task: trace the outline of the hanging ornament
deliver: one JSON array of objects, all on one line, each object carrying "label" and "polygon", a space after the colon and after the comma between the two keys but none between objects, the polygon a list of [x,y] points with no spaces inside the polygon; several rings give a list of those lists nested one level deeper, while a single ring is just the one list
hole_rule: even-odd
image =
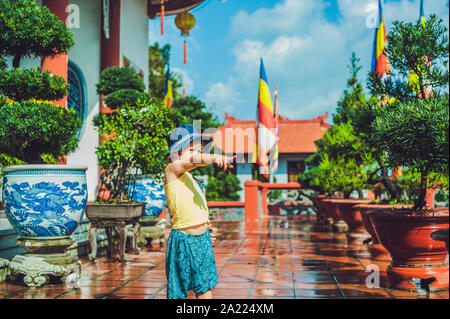
[{"label": "hanging ornament", "polygon": [[[180,13],[176,15],[175,22],[177,28],[181,30],[181,35],[185,37],[189,36],[190,35],[190,31],[195,25],[196,21],[193,15],[186,11],[181,13]],[[187,62],[187,43],[185,39],[184,41],[184,64],[188,63]]]}]

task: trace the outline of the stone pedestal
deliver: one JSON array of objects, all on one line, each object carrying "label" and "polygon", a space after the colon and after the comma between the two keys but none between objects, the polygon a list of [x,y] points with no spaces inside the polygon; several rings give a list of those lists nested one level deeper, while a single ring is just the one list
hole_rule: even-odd
[{"label": "stone pedestal", "polygon": [[337,220],[339,221],[334,222],[332,226],[333,230],[334,231],[338,233],[343,233],[347,232],[349,228],[346,222],[342,220]]},{"label": "stone pedestal", "polygon": [[349,245],[363,246],[365,241],[370,238],[370,234],[364,231],[351,231],[353,232],[348,232],[346,233],[347,237],[347,241]]},{"label": "stone pedestal", "polygon": [[10,278],[14,281],[22,280],[28,287],[38,287],[50,283],[65,283],[69,285],[76,285],[79,279],[81,272],[81,265],[77,255],[77,246],[74,240],[68,236],[62,237],[20,237],[17,241],[17,245],[28,252],[23,255],[18,255],[13,258],[9,265],[10,271]]},{"label": "stone pedestal", "polygon": [[9,261],[5,259],[0,258],[0,282],[3,282],[6,278],[6,277],[9,273],[9,269],[8,264],[9,266]]},{"label": "stone pedestal", "polygon": [[314,227],[314,231],[323,232],[329,232],[333,230],[333,219],[331,218],[326,217],[322,216],[322,217],[317,219],[315,224]]},{"label": "stone pedestal", "polygon": [[139,221],[141,227],[141,231],[139,239],[139,244],[144,246],[151,245],[152,241],[159,241],[160,246],[162,246],[165,240],[165,235],[164,231],[161,227],[156,224],[161,220],[157,217],[146,216],[148,217],[141,217]]}]

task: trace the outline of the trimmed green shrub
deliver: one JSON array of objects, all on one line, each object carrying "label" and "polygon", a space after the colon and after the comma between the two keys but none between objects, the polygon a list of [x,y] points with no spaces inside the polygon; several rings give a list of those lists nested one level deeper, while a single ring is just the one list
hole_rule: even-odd
[{"label": "trimmed green shrub", "polygon": [[67,53],[74,44],[73,34],[59,18],[49,11],[47,7],[41,6],[34,0],[0,0],[0,55],[13,56],[13,68],[19,67],[21,58],[33,56],[36,57],[43,57],[54,56],[61,53]]},{"label": "trimmed green shrub", "polygon": [[21,101],[34,98],[38,98],[44,100],[58,100],[64,97],[68,92],[68,85],[63,77],[52,75],[47,71],[41,73],[39,68],[25,69],[21,69],[17,68],[12,70],[0,70],[0,92],[4,95],[16,101]]},{"label": "trimmed green shrub", "polygon": [[240,186],[240,182],[236,175],[235,175],[230,172],[225,172],[221,170],[214,176],[208,176],[208,182],[206,188],[205,195],[208,201],[238,201],[240,198],[238,192],[242,190],[242,187]]},{"label": "trimmed green shrub", "polygon": [[149,99],[149,95],[147,93],[138,91],[133,89],[122,89],[109,94],[103,101],[108,107],[112,109],[116,109],[125,104],[134,105],[138,105],[138,101],[144,102]]},{"label": "trimmed green shrub", "polygon": [[108,95],[122,89],[132,89],[141,92],[145,92],[145,85],[143,81],[139,76],[133,69],[125,67],[111,67],[104,70],[101,74],[100,79],[96,86],[98,94]]},{"label": "trimmed green shrub", "polygon": [[77,132],[81,126],[81,122],[74,110],[64,108],[45,101],[30,100],[19,102],[5,102],[4,98],[0,100],[0,153],[10,156],[31,164],[38,163],[44,163],[42,155],[47,154],[57,158],[60,156],[65,155],[75,150],[78,144]]}]

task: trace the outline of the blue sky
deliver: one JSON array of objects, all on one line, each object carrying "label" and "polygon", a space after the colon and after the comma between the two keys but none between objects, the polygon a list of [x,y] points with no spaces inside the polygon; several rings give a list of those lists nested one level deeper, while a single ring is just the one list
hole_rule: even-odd
[{"label": "blue sky", "polygon": [[[160,36],[160,19],[149,20],[149,43],[158,42],[172,44],[171,68],[183,76],[187,94],[199,97],[222,121],[225,112],[242,119],[255,119],[260,57],[263,58],[272,95],[276,83],[279,88],[279,113],[292,119],[309,119],[328,112],[333,113],[345,87],[348,74],[347,63],[353,51],[360,58],[363,68],[359,74],[360,79],[364,84],[370,64],[374,31],[371,27],[378,0],[207,0],[201,6],[191,11],[198,22],[188,39],[188,65],[183,65],[183,39],[175,26],[174,17],[166,17],[165,36]],[[419,14],[419,0],[385,0],[384,16],[388,31],[393,20],[415,21]],[[425,15],[436,13],[449,27],[448,0],[425,0]]]}]

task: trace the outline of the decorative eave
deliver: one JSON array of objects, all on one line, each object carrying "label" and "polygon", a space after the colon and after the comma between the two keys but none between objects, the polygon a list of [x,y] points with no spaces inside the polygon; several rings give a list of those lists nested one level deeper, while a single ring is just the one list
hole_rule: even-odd
[{"label": "decorative eave", "polygon": [[[330,128],[332,125],[327,123],[326,120],[328,119],[329,115],[328,111],[323,114],[311,119],[306,119],[292,120],[287,117],[279,115],[279,125],[286,124],[301,124],[314,123],[318,123],[326,129]],[[226,121],[225,127],[231,127],[235,125],[241,125],[256,126],[255,120],[242,120],[229,115],[226,111],[224,117]]]},{"label": "decorative eave", "polygon": [[[164,3],[165,9],[165,15],[174,15],[184,11],[190,10],[190,9],[194,8],[203,2],[204,0],[168,0]],[[148,15],[150,19],[160,16],[161,8],[161,0],[148,0]]]}]

